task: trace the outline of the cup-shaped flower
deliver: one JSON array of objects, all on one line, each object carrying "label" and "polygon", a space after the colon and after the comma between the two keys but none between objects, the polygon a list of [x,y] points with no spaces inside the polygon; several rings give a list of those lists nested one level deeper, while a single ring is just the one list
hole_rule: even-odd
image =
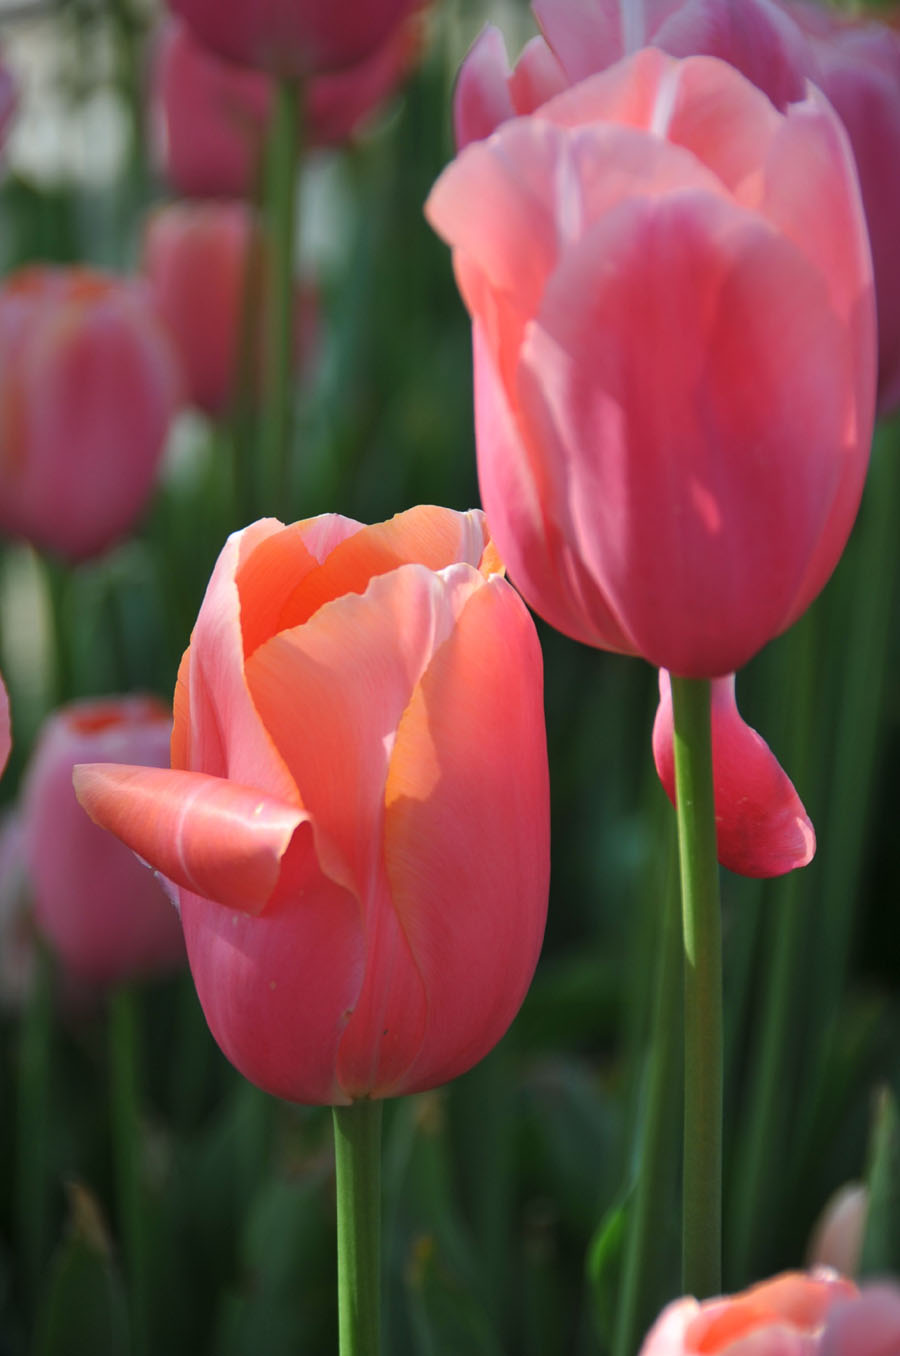
[{"label": "cup-shaped flower", "polygon": [[324,72],[340,70],[360,62],[377,51],[401,23],[424,4],[422,0],[338,0],[252,0],[169,0],[169,8],[189,25],[199,40],[216,53],[241,65],[262,69],[274,74],[306,77]]},{"label": "cup-shaped flower", "polygon": [[782,114],[750,83],[715,57],[675,59],[649,47],[467,147],[439,179],[426,206],[431,223],[453,247],[457,280],[473,320],[477,451],[482,498],[499,550],[527,601],[555,627],[588,644],[641,656],[684,677],[716,677],[734,671],[803,612],[830,576],[855,518],[868,460],[875,388],[875,328],[871,260],[852,158],[841,123],[816,90]]},{"label": "cup-shaped flower", "polygon": [[[719,863],[736,873],[751,877],[774,877],[809,864],[815,852],[815,832],[794,787],[764,739],[741,718],[736,703],[734,674],[711,683],[711,730],[716,831]],[[671,801],[676,804],[671,682],[668,673],[660,671],[660,701],[653,729],[653,751],[657,772]]]},{"label": "cup-shaped flower", "polygon": [[334,514],[286,526],[266,519],[229,538],[216,566],[183,662],[176,692],[171,771],[88,766],[77,773],[78,795],[88,811],[176,884],[194,982],[211,1031],[230,1060],[255,1084],[297,1103],[332,1103],[418,1091],[449,1080],[479,1060],[509,1027],[533,974],[544,929],[548,886],[548,790],[539,645],[527,609],[504,579],[481,515],[423,507],[371,528]]},{"label": "cup-shaped flower", "polygon": [[[155,310],[166,329],[180,361],[185,400],[214,416],[222,414],[236,398],[242,361],[249,363],[249,390],[255,390],[262,382],[265,324],[264,315],[268,294],[265,241],[261,223],[252,208],[244,201],[173,202],[153,211],[145,222],[143,264]],[[295,357],[299,363],[310,351],[315,331],[316,305],[309,286],[297,289],[295,311]]]},{"label": "cup-shaped flower", "polygon": [[[158,160],[171,183],[186,196],[244,197],[253,193],[260,171],[260,159],[272,103],[273,82],[266,74],[222,59],[195,38],[186,25],[173,19],[163,27],[153,67],[154,119]],[[314,77],[305,84],[301,119],[304,144],[314,147],[337,145],[349,139],[370,117],[406,75],[419,47],[418,26],[415,18],[399,26],[375,52],[348,69]]]},{"label": "cup-shaped flower", "polygon": [[808,1273],[784,1273],[735,1295],[698,1302],[690,1296],[674,1302],[665,1309],[645,1339],[639,1356],[720,1356],[820,1356],[822,1330],[830,1311],[843,1301],[857,1295],[856,1285],[825,1268]]},{"label": "cup-shaped flower", "polygon": [[93,985],[108,985],[175,968],[185,959],[180,922],[162,887],[125,846],[93,825],[77,802],[72,784],[73,765],[89,760],[120,759],[155,767],[167,765],[172,724],[170,711],[154,697],[128,696],[75,702],[57,710],[44,725],[28,767],[22,793],[20,816],[23,866],[33,895],[35,919],[72,978]]},{"label": "cup-shaped flower", "polygon": [[71,559],[85,558],[103,550],[132,528],[151,491],[170,422],[180,395],[178,369],[169,339],[155,315],[145,285],[137,280],[117,279],[86,268],[28,268],[8,278],[0,288],[0,530]]}]

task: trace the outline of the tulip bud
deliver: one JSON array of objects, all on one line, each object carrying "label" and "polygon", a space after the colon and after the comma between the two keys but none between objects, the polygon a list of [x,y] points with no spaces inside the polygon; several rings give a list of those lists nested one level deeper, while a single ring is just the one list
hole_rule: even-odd
[{"label": "tulip bud", "polygon": [[[159,163],[171,183],[185,196],[248,197],[253,193],[259,172],[261,154],[271,112],[273,83],[265,73],[225,61],[196,39],[187,25],[171,20],[161,34],[153,69],[154,123]],[[315,147],[338,145],[352,137],[403,80],[419,48],[419,26],[413,19],[399,26],[375,52],[347,70],[317,76],[306,82],[300,130],[306,146]]]},{"label": "tulip bud", "polygon": [[132,527],[150,494],[179,392],[177,369],[169,341],[154,314],[143,282],[116,279],[86,268],[28,268],[10,276],[0,287],[0,530],[77,561],[103,551]]},{"label": "tulip bud", "polygon": [[89,812],[171,880],[177,889],[191,968],[208,1023],[224,1052],[249,1079],[276,1095],[299,1102],[334,1103],[420,1091],[449,1080],[479,1060],[504,1033],[520,1005],[537,961],[546,913],[549,868],[548,789],[539,645],[527,610],[502,576],[481,514],[419,507],[371,528],[333,514],[287,526],[266,519],[231,537],[219,558],[182,665],[176,692],[171,771],[99,765],[78,769],[78,794]]},{"label": "tulip bud", "polygon": [[865,1232],[868,1209],[868,1191],[862,1183],[848,1183],[838,1189],[828,1201],[814,1228],[808,1251],[808,1264],[828,1266],[848,1276],[855,1276],[858,1270]]},{"label": "tulip bud", "polygon": [[185,951],[180,924],[161,884],[128,849],[92,824],[77,802],[72,785],[72,766],[88,758],[130,758],[147,767],[167,764],[172,717],[155,698],[133,696],[76,702],[57,710],[44,726],[26,774],[21,805],[24,865],[33,891],[35,920],[74,979],[103,986],[178,966]]}]

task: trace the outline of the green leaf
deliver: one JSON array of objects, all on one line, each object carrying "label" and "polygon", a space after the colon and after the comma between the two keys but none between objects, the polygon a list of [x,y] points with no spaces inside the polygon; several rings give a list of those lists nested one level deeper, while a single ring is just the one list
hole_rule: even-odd
[{"label": "green leaf", "polygon": [[612,1347],[618,1301],[620,1296],[630,1197],[630,1193],[627,1198],[614,1204],[601,1219],[590,1246],[587,1259],[587,1271],[596,1331],[605,1347]]},{"label": "green leaf", "polygon": [[129,1351],[126,1309],[122,1284],[112,1256],[107,1233],[96,1201],[85,1187],[73,1183],[68,1186],[70,1213],[68,1234],[53,1259],[45,1302],[40,1306],[34,1353],[39,1356],[122,1356]]},{"label": "green leaf", "polygon": [[885,1087],[876,1093],[867,1177],[869,1205],[859,1273],[864,1276],[900,1271],[900,1122],[896,1100],[889,1088]]}]

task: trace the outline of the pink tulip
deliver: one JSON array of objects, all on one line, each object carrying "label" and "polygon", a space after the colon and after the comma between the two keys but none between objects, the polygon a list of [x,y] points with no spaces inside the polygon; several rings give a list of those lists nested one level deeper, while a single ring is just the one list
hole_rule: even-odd
[{"label": "pink tulip", "polygon": [[184,945],[178,918],[158,881],[123,846],[92,824],[77,803],[71,781],[74,764],[93,759],[132,759],[143,765],[158,767],[168,762],[171,714],[154,698],[136,696],[83,701],[60,708],[45,724],[26,774],[21,805],[24,863],[33,892],[36,922],[74,979],[97,985],[108,985],[177,966],[184,957]]},{"label": "pink tulip", "polygon": [[842,1301],[857,1294],[854,1284],[825,1269],[809,1273],[785,1273],[733,1296],[699,1302],[689,1297],[674,1302],[665,1309],[641,1346],[640,1356],[820,1356],[822,1328],[829,1314]]},{"label": "pink tulip", "polygon": [[179,392],[176,362],[169,342],[153,312],[143,283],[113,278],[87,268],[28,268],[10,276],[0,287],[0,530],[76,560],[101,552],[133,527],[150,494]]},{"label": "pink tulip", "polygon": [[540,949],[548,893],[548,792],[539,644],[525,607],[503,578],[481,515],[425,507],[370,528],[333,514],[287,526],[266,519],[230,537],[212,576],[176,686],[171,772],[111,766],[79,769],[77,793],[91,815],[172,880],[177,890],[193,976],[211,1031],[229,1059],[255,1084],[297,1103],[334,1103],[420,1091],[459,1075],[484,1055],[506,1030],[526,992]]},{"label": "pink tulip", "polygon": [[[773,877],[809,864],[815,852],[815,832],[794,787],[763,738],[742,720],[736,705],[734,675],[713,681],[711,715],[715,813],[719,862],[731,871],[748,877]],[[653,752],[658,773],[673,806],[676,802],[673,739],[673,710],[669,674],[660,671],[660,700],[653,731]]]},{"label": "pink tulip", "polygon": [[811,1265],[821,1265],[831,1267],[845,1275],[855,1276],[859,1268],[868,1214],[868,1190],[861,1182],[851,1182],[839,1188],[828,1201],[814,1228],[808,1252],[808,1260]]},{"label": "pink tulip", "polygon": [[406,18],[424,5],[422,0],[341,0],[262,0],[169,0],[169,8],[189,25],[199,40],[219,55],[240,64],[280,75],[308,76],[352,67],[375,53]]},{"label": "pink tulip", "polygon": [[[254,191],[272,100],[272,81],[263,73],[225,61],[195,39],[188,26],[173,20],[164,27],[154,68],[154,97],[160,161],[171,183],[185,196],[246,197]],[[392,32],[383,46],[350,69],[316,77],[306,87],[301,132],[307,146],[334,146],[348,140],[389,96],[406,75],[419,47],[418,24],[413,19]]]},{"label": "pink tulip", "polygon": [[585,643],[641,656],[684,677],[717,677],[731,673],[800,616],[828,579],[853,524],[867,467],[875,381],[875,329],[870,255],[852,160],[841,124],[816,91],[781,115],[757,89],[721,61],[702,57],[678,61],[650,47],[465,149],[438,181],[427,204],[428,219],[453,247],[457,280],[473,320],[476,432],[481,493],[497,545],[525,599],[552,625]]},{"label": "pink tulip", "polygon": [[[144,244],[144,268],[157,314],[166,328],[180,360],[186,400],[214,416],[226,411],[235,397],[239,378],[245,309],[254,296],[252,358],[256,385],[261,375],[265,293],[264,234],[254,210],[242,201],[224,202],[176,202],[158,209],[146,220]],[[309,287],[298,290],[296,310],[296,356],[299,363],[311,350],[315,326],[315,300]]]},{"label": "pink tulip", "polygon": [[5,767],[8,760],[12,742],[11,735],[11,726],[8,695],[4,682],[0,676],[0,774]]},{"label": "pink tulip", "polygon": [[849,1299],[839,1304],[829,1313],[822,1342],[821,1356],[897,1356],[900,1351],[900,1286],[892,1282],[865,1286],[857,1299]]},{"label": "pink tulip", "polygon": [[807,29],[816,64],[813,76],[843,121],[853,147],[870,234],[878,308],[879,362],[879,412],[886,414],[900,408],[900,178],[900,31],[869,20],[839,18],[823,6],[797,5],[791,10]]}]

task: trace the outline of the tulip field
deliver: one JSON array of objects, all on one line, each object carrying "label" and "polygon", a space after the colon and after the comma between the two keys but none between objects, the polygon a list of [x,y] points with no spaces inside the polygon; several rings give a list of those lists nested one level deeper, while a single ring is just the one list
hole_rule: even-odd
[{"label": "tulip field", "polygon": [[0,0],[0,1356],[900,1356],[900,875],[894,782],[900,732],[900,6],[888,0],[419,0]]}]

